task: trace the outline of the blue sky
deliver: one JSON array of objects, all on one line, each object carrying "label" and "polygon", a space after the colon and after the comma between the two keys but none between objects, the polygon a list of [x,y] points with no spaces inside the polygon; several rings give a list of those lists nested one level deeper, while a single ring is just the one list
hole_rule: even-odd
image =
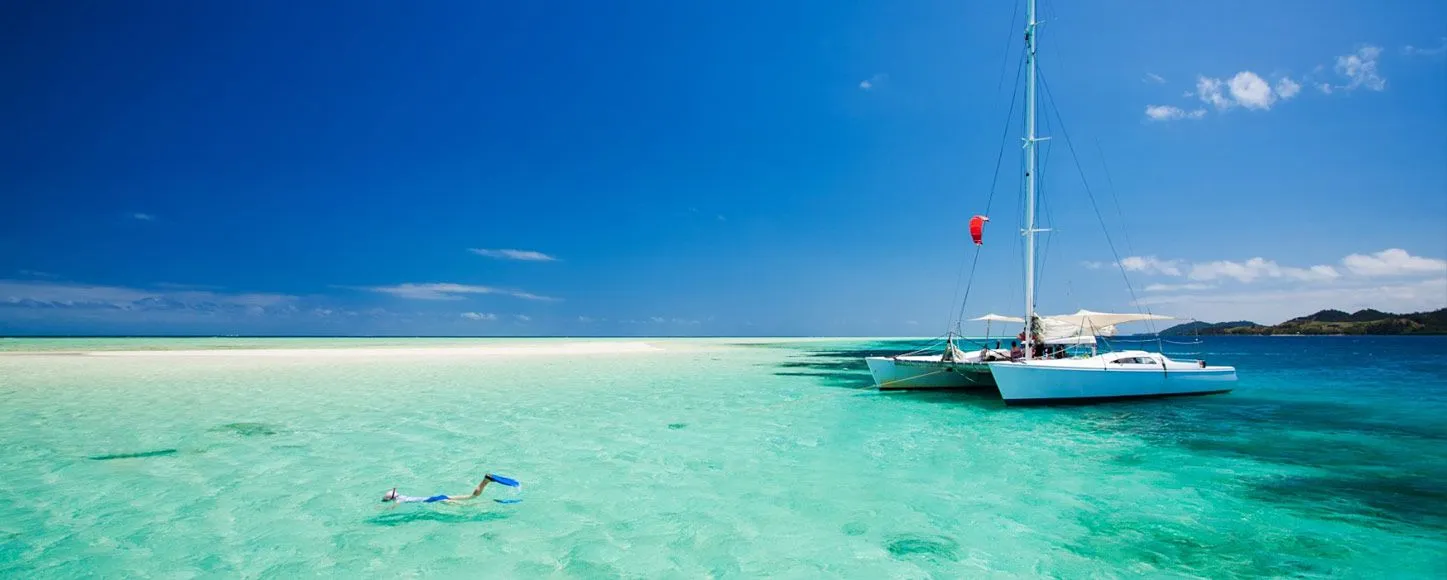
[{"label": "blue sky", "polygon": [[[790,3],[726,2],[360,4],[331,2],[31,4],[6,6],[0,22],[0,116],[0,333],[667,335],[934,335],[948,326],[961,266],[973,256],[966,220],[985,211],[1020,48],[1021,8],[1006,2]],[[1043,1],[1042,68],[1053,98],[1043,195],[1050,227],[1039,304],[1044,312],[1136,309],[1209,320],[1247,318],[1270,323],[1325,307],[1419,310],[1447,305],[1447,5],[1431,1],[1153,3],[1113,1],[1089,5]],[[1013,121],[967,313],[1021,311],[1018,123]],[[1065,142],[1062,120],[1119,252],[1112,255]]]}]

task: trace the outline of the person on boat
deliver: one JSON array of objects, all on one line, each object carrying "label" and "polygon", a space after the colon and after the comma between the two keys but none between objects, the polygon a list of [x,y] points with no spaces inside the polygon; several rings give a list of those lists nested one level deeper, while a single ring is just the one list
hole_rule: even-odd
[{"label": "person on boat", "polygon": [[1023,350],[1016,341],[1012,341],[1010,351],[1010,357],[1012,360],[1015,359],[1023,358],[1024,354]]},{"label": "person on boat", "polygon": [[474,499],[480,496],[487,485],[491,482],[496,480],[492,474],[487,474],[470,495],[455,496],[440,494],[426,497],[399,495],[395,487],[384,495],[381,502],[410,503],[428,503],[461,501]]}]

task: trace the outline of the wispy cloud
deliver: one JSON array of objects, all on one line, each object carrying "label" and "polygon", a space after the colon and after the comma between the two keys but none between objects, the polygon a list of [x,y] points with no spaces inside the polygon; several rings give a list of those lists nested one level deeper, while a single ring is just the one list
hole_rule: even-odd
[{"label": "wispy cloud", "polygon": [[1351,90],[1363,87],[1375,91],[1383,91],[1386,85],[1385,81],[1378,73],[1378,59],[1381,55],[1382,49],[1376,46],[1367,45],[1361,47],[1354,53],[1337,57],[1335,69],[1337,73],[1347,79],[1346,84],[1335,86],[1334,89]]},{"label": "wispy cloud", "polygon": [[1276,92],[1282,100],[1288,100],[1296,96],[1301,91],[1301,84],[1288,77],[1282,77],[1277,81]]},{"label": "wispy cloud", "polygon": [[1197,81],[1197,87],[1195,93],[1202,101],[1215,107],[1219,110],[1224,110],[1234,106],[1234,102],[1225,96],[1225,83],[1219,79],[1200,76]]},{"label": "wispy cloud", "polygon": [[862,81],[858,85],[861,90],[868,91],[875,89],[888,79],[888,75],[883,73],[873,75],[869,78]]},{"label": "wispy cloud", "polygon": [[158,282],[151,285],[158,288],[173,290],[222,290],[222,286],[194,284],[189,284],[165,282]]},{"label": "wispy cloud", "polygon": [[1447,53],[1447,37],[1441,37],[1437,46],[1428,48],[1420,47],[1416,47],[1412,45],[1407,45],[1403,47],[1402,54],[1408,56],[1431,57],[1441,56]]},{"label": "wispy cloud", "polygon": [[155,221],[156,217],[154,214],[138,212],[135,212],[128,215],[132,219],[140,221]]},{"label": "wispy cloud", "polygon": [[[1229,281],[1246,284],[1267,280],[1278,280],[1300,282],[1331,282],[1347,278],[1357,279],[1399,277],[1438,277],[1447,275],[1447,260],[1413,255],[1400,248],[1392,248],[1369,254],[1355,253],[1342,258],[1337,265],[1320,264],[1307,267],[1286,266],[1259,256],[1242,261],[1220,260],[1187,264],[1181,260],[1165,260],[1152,256],[1135,256],[1122,259],[1119,265],[1126,270],[1164,276],[1184,277],[1197,283]],[[1172,285],[1154,284],[1146,290],[1159,291],[1184,290],[1201,290],[1213,287],[1196,284]]]},{"label": "wispy cloud", "polygon": [[58,277],[57,274],[41,271],[21,269],[17,271],[17,274],[24,277],[35,278],[53,279]]},{"label": "wispy cloud", "polygon": [[541,252],[529,250],[507,249],[491,249],[471,248],[469,251],[480,256],[496,259],[520,261],[539,261],[543,262],[554,261],[558,261],[555,257]]},{"label": "wispy cloud", "polygon": [[262,293],[225,293],[196,290],[154,289],[75,283],[65,283],[31,280],[0,280],[0,305],[37,308],[78,308],[124,310],[130,311],[187,310],[206,312],[241,312],[257,314],[273,310],[293,310],[298,297],[284,294]]},{"label": "wispy cloud", "polygon": [[1304,268],[1280,266],[1276,262],[1258,257],[1243,262],[1217,261],[1193,265],[1187,277],[1193,280],[1208,281],[1230,278],[1246,284],[1261,278],[1288,278],[1303,281],[1319,281],[1336,279],[1341,275],[1331,266],[1321,265]]},{"label": "wispy cloud", "polygon": [[1200,119],[1204,117],[1206,113],[1206,109],[1196,109],[1191,111],[1187,111],[1178,107],[1163,105],[1148,105],[1145,110],[1146,117],[1152,121],[1167,121],[1185,119]]},{"label": "wispy cloud", "polygon": [[1398,313],[1435,310],[1447,306],[1447,277],[1414,281],[1377,283],[1369,279],[1355,279],[1338,284],[1230,292],[1192,292],[1144,297],[1138,303],[1144,306],[1169,306],[1179,314],[1205,320],[1233,320],[1246,319],[1268,324],[1329,308],[1352,310],[1369,308]]},{"label": "wispy cloud", "polygon": [[415,300],[462,300],[467,295],[487,295],[491,294],[511,296],[517,298],[542,301],[558,301],[558,298],[543,296],[520,290],[476,285],[468,285],[452,283],[405,283],[389,286],[361,287],[357,289],[386,294],[400,298]]},{"label": "wispy cloud", "polygon": [[663,324],[686,325],[697,325],[701,322],[696,319],[686,319],[677,317],[667,318],[659,316],[652,316],[644,320],[630,319],[626,319],[619,321],[625,324]]},{"label": "wispy cloud", "polygon": [[497,320],[496,314],[490,313],[468,312],[464,312],[460,316],[465,319],[476,321],[493,321]]},{"label": "wispy cloud", "polygon": [[514,316],[518,322],[528,322],[532,320],[530,316],[522,314],[515,314]]},{"label": "wispy cloud", "polygon": [[1216,286],[1202,283],[1170,284],[1155,283],[1146,286],[1144,290],[1148,292],[1192,291],[1208,290]]},{"label": "wispy cloud", "polygon": [[1150,84],[1163,84],[1167,82],[1163,77],[1154,73],[1147,72],[1143,78],[1142,77],[1142,82]]},{"label": "wispy cloud", "polygon": [[1162,260],[1154,256],[1132,256],[1122,259],[1119,264],[1122,268],[1128,271],[1135,271],[1149,273],[1158,273],[1178,277],[1181,273],[1180,266],[1181,262],[1177,260]]}]

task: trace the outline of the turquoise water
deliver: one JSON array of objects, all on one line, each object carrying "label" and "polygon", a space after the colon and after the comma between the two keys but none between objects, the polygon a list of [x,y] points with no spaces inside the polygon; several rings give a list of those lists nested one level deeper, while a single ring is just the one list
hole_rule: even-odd
[{"label": "turquoise water", "polygon": [[[561,344],[578,341],[207,339],[2,340],[0,365],[0,576],[38,578],[154,576],[547,577],[1020,577],[1024,576],[1303,577],[1442,577],[1447,571],[1447,344],[1443,338],[1218,338],[1202,345],[1210,362],[1238,365],[1242,379],[1231,395],[1079,407],[1007,408],[986,393],[874,393],[859,355],[909,350],[908,343],[869,340],[778,342],[658,339],[659,352],[545,357],[383,357],[135,356],[79,356],[67,350]],[[405,495],[466,494],[488,470],[523,481],[523,503],[383,507],[378,498],[395,484]]]}]

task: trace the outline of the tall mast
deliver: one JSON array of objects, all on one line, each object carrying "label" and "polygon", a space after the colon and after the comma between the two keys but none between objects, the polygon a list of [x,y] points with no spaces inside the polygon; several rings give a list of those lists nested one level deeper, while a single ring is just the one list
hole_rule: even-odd
[{"label": "tall mast", "polygon": [[1036,0],[1027,0],[1027,26],[1025,35],[1027,54],[1027,136],[1025,140],[1026,160],[1027,221],[1023,234],[1026,239],[1026,269],[1025,298],[1026,304],[1025,349],[1024,355],[1026,359],[1032,358],[1035,332],[1034,324],[1035,312],[1034,284],[1035,280],[1036,202],[1037,139],[1036,134],[1036,27]]}]

